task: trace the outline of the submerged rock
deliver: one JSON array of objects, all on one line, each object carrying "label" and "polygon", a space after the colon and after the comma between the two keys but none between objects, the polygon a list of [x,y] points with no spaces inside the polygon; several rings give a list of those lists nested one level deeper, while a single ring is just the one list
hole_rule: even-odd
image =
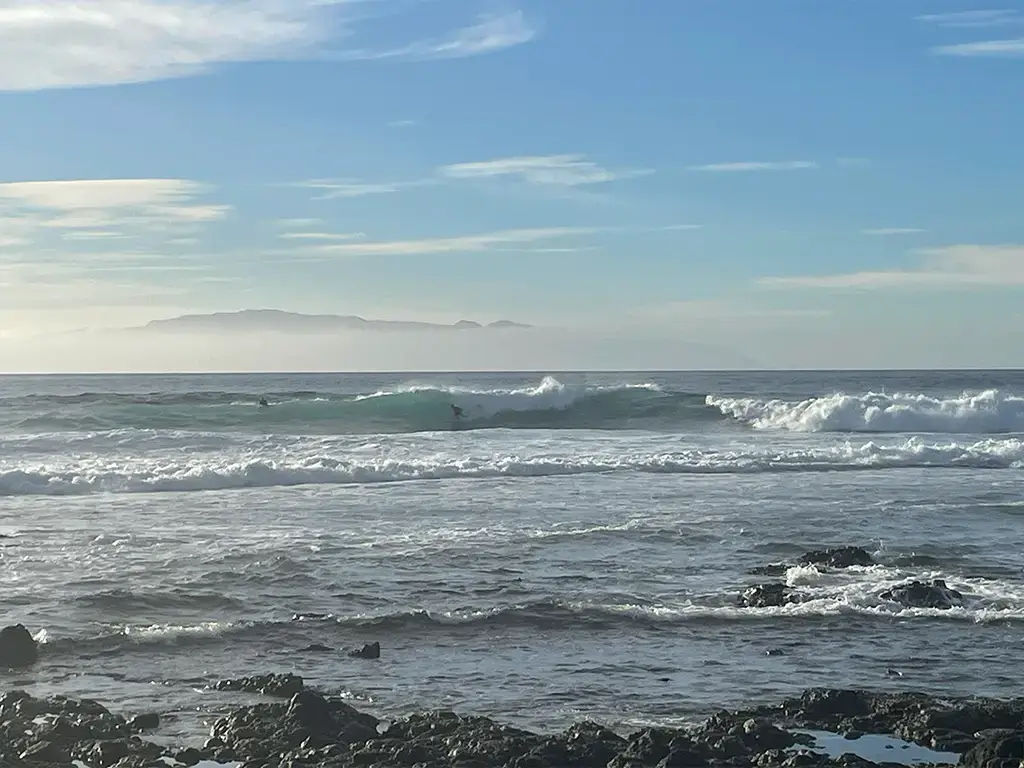
[{"label": "submerged rock", "polygon": [[754,608],[779,607],[798,600],[791,592],[788,586],[782,583],[766,583],[754,585],[746,589],[739,597],[739,604],[743,607]]},{"label": "submerged rock", "polygon": [[897,602],[907,607],[946,609],[963,605],[963,595],[958,591],[947,586],[944,580],[938,579],[929,582],[915,580],[895,586],[883,592],[879,596],[883,599]]},{"label": "submerged rock", "polygon": [[870,553],[860,547],[852,546],[836,547],[822,550],[816,550],[805,553],[800,559],[800,565],[813,565],[834,568],[845,568],[855,566],[869,566],[875,564],[874,559]]},{"label": "submerged rock", "polygon": [[381,655],[381,647],[379,642],[376,641],[372,643],[365,644],[360,648],[354,650],[348,653],[349,657],[368,659],[379,659]]},{"label": "submerged rock", "polygon": [[20,623],[15,625],[3,627],[0,631],[0,667],[7,668],[21,668],[30,666],[38,660],[38,644],[26,627]]}]

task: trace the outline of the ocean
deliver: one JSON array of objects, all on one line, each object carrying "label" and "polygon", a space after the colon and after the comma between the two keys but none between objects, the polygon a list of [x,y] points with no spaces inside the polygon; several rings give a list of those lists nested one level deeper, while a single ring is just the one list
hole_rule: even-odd
[{"label": "ocean", "polygon": [[[289,671],[384,718],[422,708],[451,708],[541,730],[554,730],[586,717],[617,727],[686,722],[727,706],[769,703],[813,685],[957,694],[1018,695],[1024,641],[1024,372],[862,372],[94,376],[0,376],[0,624],[23,622],[43,644],[41,661],[32,669],[4,674],[3,687],[96,698],[117,712],[161,711],[165,737],[199,743],[213,715],[239,703],[241,694],[210,689],[215,679]],[[911,578],[941,578],[964,595],[963,606],[910,609],[880,596],[887,588]],[[845,544],[872,552],[876,565],[824,571],[795,563],[804,551]],[[782,607],[744,608],[736,600],[746,586],[783,580],[804,598]],[[345,650],[379,640],[380,660],[350,659]],[[752,572],[771,563],[787,563],[774,578]]]}]

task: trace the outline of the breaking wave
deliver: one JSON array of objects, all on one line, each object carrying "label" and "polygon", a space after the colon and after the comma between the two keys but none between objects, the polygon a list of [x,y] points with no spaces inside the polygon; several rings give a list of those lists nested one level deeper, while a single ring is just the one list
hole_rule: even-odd
[{"label": "breaking wave", "polygon": [[796,401],[708,395],[705,402],[728,416],[758,429],[774,429],[809,432],[828,432],[998,434],[1024,432],[1024,398],[991,389],[976,393],[965,393],[954,397],[942,398],[919,394],[897,394],[871,393],[861,395],[835,394]]}]

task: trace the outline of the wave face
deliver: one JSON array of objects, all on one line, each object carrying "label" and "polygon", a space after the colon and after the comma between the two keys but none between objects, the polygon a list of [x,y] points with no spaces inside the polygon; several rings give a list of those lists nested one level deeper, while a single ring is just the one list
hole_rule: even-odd
[{"label": "wave face", "polygon": [[990,389],[974,394],[966,393],[953,397],[943,398],[921,394],[886,394],[873,392],[861,395],[836,394],[793,401],[707,395],[706,403],[728,416],[758,429],[772,429],[805,432],[829,432],[994,434],[1024,432],[1024,398]]},{"label": "wave face", "polygon": [[[722,414],[706,407],[704,395],[666,391],[651,383],[610,386],[567,385],[550,376],[535,386],[509,389],[476,389],[453,386],[410,385],[363,394],[343,394],[314,391],[281,391],[264,393],[270,407],[259,407],[259,395],[249,392],[215,391],[141,394],[89,393],[19,397],[2,401],[6,426],[24,432],[138,430],[240,430],[364,434],[491,428],[550,429],[603,429],[662,428],[724,419]],[[463,418],[453,420],[451,404],[461,407]]]}]

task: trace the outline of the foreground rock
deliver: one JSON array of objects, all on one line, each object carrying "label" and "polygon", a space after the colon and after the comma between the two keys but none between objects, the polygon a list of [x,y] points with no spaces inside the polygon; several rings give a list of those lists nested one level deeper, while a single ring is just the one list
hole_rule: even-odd
[{"label": "foreground rock", "polygon": [[[624,736],[594,722],[580,722],[558,734],[540,734],[477,717],[442,711],[413,714],[387,725],[338,699],[303,688],[285,700],[242,707],[217,720],[203,748],[170,748],[141,739],[136,732],[159,726],[159,717],[150,713],[126,720],[93,701],[59,698],[39,699],[17,691],[0,696],[0,766],[70,765],[76,759],[94,768],[143,768],[210,761],[241,764],[245,768],[290,768],[294,766],[329,766],[333,768],[755,768],[873,768],[876,764],[849,754],[830,758],[813,748],[812,740],[794,729],[803,728],[855,735],[867,733],[889,734],[936,750],[959,753],[964,768],[1018,768],[1024,758],[1024,700],[949,699],[911,693],[887,694],[855,690],[812,689],[773,706],[721,712],[690,728],[645,728]],[[288,676],[264,675],[245,680],[284,679]]]},{"label": "foreground rock", "polygon": [[25,626],[20,623],[16,625],[3,627],[0,631],[0,668],[21,668],[30,666],[38,660],[38,646],[34,638]]}]

